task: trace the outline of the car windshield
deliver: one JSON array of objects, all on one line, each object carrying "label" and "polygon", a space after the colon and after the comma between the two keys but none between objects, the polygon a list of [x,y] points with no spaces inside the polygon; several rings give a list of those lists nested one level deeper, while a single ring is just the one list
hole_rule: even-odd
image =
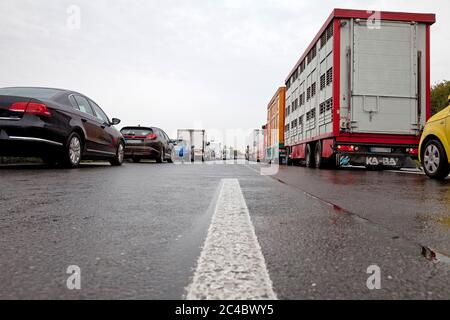
[{"label": "car windshield", "polygon": [[0,88],[0,95],[20,96],[24,97],[28,97],[38,99],[50,99],[61,92],[62,91],[57,89],[41,88],[23,88],[17,87],[15,88]]},{"label": "car windshield", "polygon": [[141,136],[145,136],[153,133],[153,130],[148,128],[125,128],[121,130],[121,133],[124,135],[130,135]]}]

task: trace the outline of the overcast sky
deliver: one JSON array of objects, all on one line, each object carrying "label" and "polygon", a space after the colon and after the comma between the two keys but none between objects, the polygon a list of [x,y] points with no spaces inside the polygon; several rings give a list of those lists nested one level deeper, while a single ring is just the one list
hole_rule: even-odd
[{"label": "overcast sky", "polygon": [[[124,125],[158,125],[174,137],[177,128],[196,127],[223,129],[244,129],[261,127],[266,118],[266,106],[278,86],[282,85],[286,76],[333,9],[337,7],[370,10],[386,10],[437,13],[437,22],[432,28],[432,81],[450,79],[450,45],[448,41],[450,26],[450,0],[353,1],[251,0],[144,0],[140,1],[108,0],[85,1],[69,0],[0,0],[0,86],[45,86],[71,89],[85,94],[100,104],[107,114],[122,119]],[[81,11],[80,29],[76,28],[70,5],[77,5]]]}]

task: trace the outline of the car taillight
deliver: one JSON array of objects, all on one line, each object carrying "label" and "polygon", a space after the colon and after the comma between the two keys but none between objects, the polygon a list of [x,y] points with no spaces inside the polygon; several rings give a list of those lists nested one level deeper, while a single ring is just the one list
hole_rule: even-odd
[{"label": "car taillight", "polygon": [[408,153],[412,155],[418,155],[418,148],[408,148],[406,149],[407,153]]},{"label": "car taillight", "polygon": [[154,140],[158,137],[157,136],[156,134],[150,134],[146,136],[145,139],[150,140]]},{"label": "car taillight", "polygon": [[16,102],[12,104],[11,104],[9,108],[9,111],[15,112],[19,112],[36,115],[39,116],[51,117],[51,114],[49,110],[45,104],[32,102],[29,103],[25,102]]},{"label": "car taillight", "polygon": [[49,110],[45,104],[30,102],[27,107],[26,112],[26,113],[31,114],[33,114],[39,116],[51,117],[51,114]]},{"label": "car taillight", "polygon": [[9,107],[9,111],[14,112],[18,112],[25,113],[28,103],[29,102],[18,102],[11,104]]},{"label": "car taillight", "polygon": [[351,145],[338,145],[337,148],[338,151],[348,152],[352,152],[357,151],[357,147],[356,149],[355,146]]}]

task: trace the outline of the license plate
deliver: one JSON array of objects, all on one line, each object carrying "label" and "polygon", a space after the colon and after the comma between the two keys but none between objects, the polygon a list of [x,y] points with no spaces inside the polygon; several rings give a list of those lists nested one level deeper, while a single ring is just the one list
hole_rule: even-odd
[{"label": "license plate", "polygon": [[380,166],[378,165],[386,166],[390,166],[394,167],[398,165],[398,160],[397,158],[387,157],[367,157],[366,160],[366,164],[370,166]]},{"label": "license plate", "polygon": [[126,144],[140,144],[144,141],[141,140],[126,140]]},{"label": "license plate", "polygon": [[374,147],[372,147],[371,149],[370,147],[370,152],[377,153],[391,153],[392,151],[392,149],[390,148]]}]

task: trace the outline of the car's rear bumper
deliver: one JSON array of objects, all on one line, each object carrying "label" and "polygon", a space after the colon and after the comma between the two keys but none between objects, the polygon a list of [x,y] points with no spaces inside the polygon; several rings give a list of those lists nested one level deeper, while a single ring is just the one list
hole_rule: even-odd
[{"label": "car's rear bumper", "polygon": [[155,147],[149,146],[126,146],[124,152],[124,153],[125,158],[131,158],[135,157],[146,158],[155,158],[159,156],[160,155],[160,151]]},{"label": "car's rear bumper", "polygon": [[49,152],[54,152],[63,148],[63,143],[52,138],[52,134],[47,134],[41,129],[33,131],[32,128],[26,128],[19,130],[22,128],[12,128],[3,129],[0,125],[0,155],[5,156],[39,156],[48,155]]}]

